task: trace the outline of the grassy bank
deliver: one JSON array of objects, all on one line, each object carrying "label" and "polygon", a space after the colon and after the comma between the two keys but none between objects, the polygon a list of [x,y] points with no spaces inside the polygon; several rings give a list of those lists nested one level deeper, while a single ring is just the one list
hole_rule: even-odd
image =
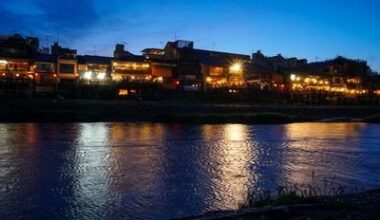
[{"label": "grassy bank", "polygon": [[360,192],[357,190],[348,190],[342,187],[331,188],[328,193],[321,187],[309,185],[293,185],[279,186],[276,193],[266,191],[262,192],[250,193],[245,201],[238,210],[230,211],[220,211],[212,212],[199,216],[183,218],[189,220],[213,220],[218,219],[241,220],[249,220],[258,219],[262,220],[293,219],[377,219],[380,215],[380,189]]},{"label": "grassy bank", "polygon": [[374,114],[376,115],[371,115],[365,118],[365,122],[374,123],[380,123],[380,114]]},{"label": "grassy bank", "polygon": [[230,114],[220,114],[216,113],[200,114],[160,114],[151,116],[151,121],[156,122],[181,123],[196,123],[202,124],[206,123],[210,124],[225,123],[240,123],[245,124],[258,123],[262,124],[279,123],[285,123],[296,122],[297,118],[294,116],[285,114],[277,113],[268,113],[262,112],[264,113],[252,113]]},{"label": "grassy bank", "polygon": [[[122,121],[129,122],[144,121],[174,123],[282,123],[324,121],[329,122],[365,121],[372,122],[380,122],[380,107],[374,107],[358,106],[354,107],[324,106],[271,105],[223,104],[176,102],[144,102],[116,100],[109,101],[95,100],[65,100],[61,101],[53,100],[24,100],[22,101],[14,101],[2,102],[0,106],[0,122],[103,122]],[[372,117],[367,117],[370,115],[375,115]]]}]

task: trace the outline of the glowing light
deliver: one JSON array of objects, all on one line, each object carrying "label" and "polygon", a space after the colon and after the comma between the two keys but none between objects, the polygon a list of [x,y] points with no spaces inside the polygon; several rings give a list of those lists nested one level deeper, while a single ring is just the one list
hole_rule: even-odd
[{"label": "glowing light", "polygon": [[17,77],[19,77],[21,75],[17,73],[16,76]]},{"label": "glowing light", "polygon": [[4,60],[0,60],[0,64],[8,64],[8,61]]},{"label": "glowing light", "polygon": [[231,65],[230,70],[231,73],[240,73],[242,70],[242,65],[239,63],[235,63]]},{"label": "glowing light", "polygon": [[181,83],[178,81],[176,81],[176,85],[179,85]]},{"label": "glowing light", "polygon": [[103,73],[98,73],[97,75],[97,79],[102,80],[105,78],[106,74],[107,73],[101,72]]},{"label": "glowing light", "polygon": [[111,77],[113,81],[121,81],[122,79],[122,77],[120,75],[116,74],[111,74]]},{"label": "glowing light", "polygon": [[149,68],[149,64],[143,64],[142,67],[145,68]]},{"label": "glowing light", "polygon": [[162,83],[163,83],[163,77],[156,77],[153,81],[153,82]]},{"label": "glowing light", "polygon": [[290,76],[290,80],[293,81],[295,81],[297,77],[296,76],[295,74],[291,74]]},{"label": "glowing light", "polygon": [[92,78],[92,72],[91,71],[87,71],[85,72],[84,73],[83,78],[89,80]]},{"label": "glowing light", "polygon": [[127,89],[119,89],[118,95],[121,96],[125,96],[129,94]]},{"label": "glowing light", "polygon": [[206,80],[207,83],[211,83],[212,81],[211,77],[207,77]]},{"label": "glowing light", "polygon": [[229,124],[231,125],[227,125],[225,129],[225,138],[230,141],[244,141],[247,137],[247,135],[248,129],[246,125],[234,124]]},{"label": "glowing light", "polygon": [[57,74],[53,74],[53,77],[56,78],[57,76]]}]

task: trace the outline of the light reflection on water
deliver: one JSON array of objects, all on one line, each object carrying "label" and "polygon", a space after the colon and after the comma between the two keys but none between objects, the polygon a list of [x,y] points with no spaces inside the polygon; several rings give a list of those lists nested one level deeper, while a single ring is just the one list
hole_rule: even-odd
[{"label": "light reflection on water", "polygon": [[[212,210],[236,208],[244,199],[249,189],[271,189],[286,182],[306,183],[332,178],[337,182],[349,186],[380,187],[380,177],[377,172],[380,168],[380,142],[378,135],[380,125],[355,123],[306,123],[282,125],[243,125],[237,124],[215,125],[193,125],[137,123],[89,123],[67,124],[0,124],[0,219],[19,218],[102,219],[116,218],[125,219],[163,219],[198,214]],[[315,181],[311,178],[315,172]]]}]

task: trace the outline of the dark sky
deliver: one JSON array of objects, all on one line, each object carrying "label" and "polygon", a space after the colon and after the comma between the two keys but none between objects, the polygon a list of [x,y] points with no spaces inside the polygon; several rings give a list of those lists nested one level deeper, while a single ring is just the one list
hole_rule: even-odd
[{"label": "dark sky", "polygon": [[137,53],[146,47],[162,47],[168,40],[180,39],[193,40],[197,48],[211,49],[248,54],[260,49],[267,55],[275,55],[279,52],[288,57],[295,56],[313,61],[333,58],[337,55],[347,56],[356,59],[366,59],[374,70],[380,70],[380,1],[372,0],[255,0],[96,0],[1,0],[0,9],[0,15],[1,33],[6,34],[17,32],[27,35],[34,35],[40,37],[42,45],[47,45],[58,39],[63,46],[77,48],[80,54],[112,55],[115,43],[126,43],[127,48],[132,52]]}]

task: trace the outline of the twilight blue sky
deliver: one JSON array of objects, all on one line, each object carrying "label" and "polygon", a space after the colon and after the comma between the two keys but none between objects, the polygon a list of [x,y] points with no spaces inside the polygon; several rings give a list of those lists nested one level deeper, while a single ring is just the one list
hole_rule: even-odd
[{"label": "twilight blue sky", "polygon": [[162,47],[168,40],[174,40],[175,36],[179,39],[194,40],[196,48],[211,49],[248,54],[261,48],[265,55],[275,55],[279,52],[288,57],[295,56],[313,61],[333,58],[337,55],[341,55],[356,59],[366,59],[374,70],[380,70],[380,1],[376,0],[244,0],[84,0],[1,0],[0,9],[0,33],[5,34],[17,32],[27,35],[34,35],[40,37],[43,46],[49,44],[58,39],[63,46],[77,48],[80,54],[112,55],[115,43],[125,43],[128,50],[138,54],[144,47]]}]

